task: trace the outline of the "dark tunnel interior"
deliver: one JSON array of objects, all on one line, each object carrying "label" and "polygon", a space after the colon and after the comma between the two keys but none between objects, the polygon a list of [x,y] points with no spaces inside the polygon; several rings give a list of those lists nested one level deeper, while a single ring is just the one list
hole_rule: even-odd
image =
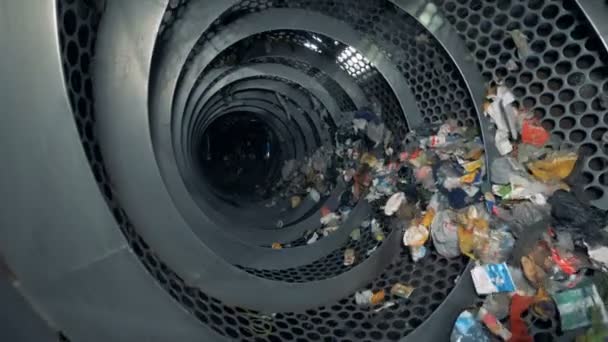
[{"label": "dark tunnel interior", "polygon": [[268,198],[271,194],[266,192],[279,177],[280,166],[283,164],[281,148],[277,134],[262,118],[251,112],[238,112],[219,118],[213,122],[209,126],[202,134],[197,147],[193,148],[193,153],[197,158],[197,163],[205,182],[217,188],[217,190],[225,194],[222,198],[230,195],[253,201]]}]

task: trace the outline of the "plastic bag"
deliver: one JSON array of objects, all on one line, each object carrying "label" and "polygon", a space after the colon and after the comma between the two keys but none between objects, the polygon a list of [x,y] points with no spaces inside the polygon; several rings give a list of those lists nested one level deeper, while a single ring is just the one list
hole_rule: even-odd
[{"label": "plastic bag", "polygon": [[497,130],[495,136],[495,143],[498,153],[503,156],[508,154],[513,151],[513,147],[509,140],[509,134],[507,131],[503,130]]},{"label": "plastic bag", "polygon": [[509,320],[513,341],[522,342],[533,342],[533,338],[529,335],[528,328],[526,323],[521,317],[524,312],[530,307],[534,300],[534,298],[530,296],[523,296],[516,294],[512,298],[511,302]]},{"label": "plastic bag", "polygon": [[550,138],[550,134],[539,124],[537,119],[527,119],[523,121],[522,130],[522,142],[526,144],[532,145],[538,147],[542,147],[548,142]]},{"label": "plastic bag", "polygon": [[548,201],[551,206],[551,213],[553,217],[555,228],[570,231],[575,239],[583,237],[585,241],[605,245],[607,240],[602,230],[604,227],[608,226],[608,212],[603,211],[585,204],[576,198],[572,193],[561,190],[558,190],[550,197]]},{"label": "plastic bag", "polygon": [[413,261],[416,262],[420,260],[425,257],[428,251],[428,249],[424,246],[420,246],[416,247],[410,247],[410,253]]},{"label": "plastic bag", "polygon": [[545,182],[554,181],[561,181],[570,175],[574,168],[578,157],[575,153],[569,152],[564,153],[562,152],[556,152],[548,155],[545,159],[529,163],[528,167],[533,175],[537,178]]},{"label": "plastic bag", "polygon": [[461,255],[460,251],[458,237],[458,228],[455,215],[452,211],[447,210],[437,212],[431,225],[431,235],[437,252],[441,255],[448,258],[453,258]]},{"label": "plastic bag", "polygon": [[491,179],[492,183],[497,184],[509,184],[510,180],[510,176],[513,174],[520,174],[526,171],[523,166],[511,157],[501,157],[494,160],[491,165]]},{"label": "plastic bag", "polygon": [[385,125],[382,122],[381,124],[369,123],[367,126],[366,133],[367,137],[377,146],[383,142],[384,137],[386,129]]},{"label": "plastic bag", "polygon": [[309,198],[315,202],[316,203],[318,203],[320,200],[320,195],[318,191],[314,189],[311,189],[308,194]]},{"label": "plastic bag", "polygon": [[528,199],[535,195],[540,193],[542,194],[549,193],[550,189],[542,183],[534,181],[516,174],[511,174],[509,177],[509,184],[504,186],[498,185],[493,185],[492,188],[494,194],[506,200],[515,200]]},{"label": "plastic bag", "polygon": [[496,207],[495,213],[499,218],[508,222],[512,234],[518,238],[531,226],[539,222],[548,220],[550,216],[550,206],[546,205],[541,206],[530,202],[520,202],[512,205],[510,211],[504,209],[499,207]]},{"label": "plastic bag", "polygon": [[461,252],[471,258],[476,260],[475,250],[480,249],[483,244],[485,244],[488,237],[488,231],[489,227],[485,215],[481,215],[484,211],[479,209],[475,206],[470,206],[467,210],[459,213],[458,218],[459,225],[458,230],[459,247]]},{"label": "plastic bag", "polygon": [[403,242],[405,246],[415,247],[419,247],[424,245],[428,239],[429,235],[429,232],[427,228],[421,224],[415,225],[409,227],[405,232],[403,238]]},{"label": "plastic bag", "polygon": [[501,263],[508,260],[515,244],[515,240],[510,232],[504,229],[496,229],[488,231],[487,239],[476,245],[474,251],[482,263]]},{"label": "plastic bag", "polygon": [[525,144],[518,144],[518,148],[517,159],[518,161],[523,164],[533,160],[537,160],[550,151],[546,148],[540,148],[533,145]]},{"label": "plastic bag", "polygon": [[578,328],[591,326],[593,320],[593,314],[597,315],[595,319],[601,321],[604,325],[608,323],[608,316],[604,304],[599,295],[595,285],[573,289],[558,293],[553,296],[560,314],[561,328],[565,331],[573,330]]},{"label": "plastic bag", "polygon": [[451,333],[450,338],[450,342],[489,342],[491,341],[485,332],[482,325],[476,320],[474,315],[469,311],[463,311],[457,318]]},{"label": "plastic bag", "polygon": [[526,34],[519,30],[514,30],[510,32],[518,52],[518,56],[520,59],[524,59],[530,55],[530,48],[528,42],[529,39]]},{"label": "plastic bag", "polygon": [[417,212],[417,208],[415,204],[408,203],[408,201],[404,201],[399,208],[399,209],[396,213],[396,217],[404,221],[408,221],[415,217],[415,216]]}]

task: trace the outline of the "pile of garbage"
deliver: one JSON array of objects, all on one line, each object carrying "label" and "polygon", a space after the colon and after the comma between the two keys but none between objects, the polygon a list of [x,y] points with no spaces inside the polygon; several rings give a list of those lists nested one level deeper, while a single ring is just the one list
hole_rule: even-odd
[{"label": "pile of garbage", "polygon": [[322,196],[328,196],[335,184],[332,177],[328,177],[333,167],[333,151],[330,147],[322,146],[310,156],[302,160],[291,159],[285,162],[282,167],[281,172],[281,180],[275,184],[272,190],[280,198],[289,200],[290,207],[296,209],[302,202],[303,198],[307,196],[317,203],[320,201]]},{"label": "pile of garbage", "polygon": [[581,341],[602,341],[608,338],[608,315],[604,305],[608,291],[606,280],[608,214],[591,206],[576,191],[580,161],[576,151],[551,140],[551,136],[527,109],[518,106],[515,97],[507,87],[498,83],[488,89],[484,110],[496,126],[495,142],[499,156],[492,160],[490,170],[491,191],[484,192],[485,212],[481,215],[468,209],[465,220],[458,228],[458,243],[462,252],[477,262],[471,273],[477,294],[486,296],[481,307],[463,311],[456,321],[451,337],[452,341],[490,341],[492,337],[504,340],[533,341],[533,329],[521,317],[526,311],[538,320],[559,322],[558,331]]},{"label": "pile of garbage", "polygon": [[[468,257],[475,263],[469,275],[481,300],[478,307],[465,309],[456,320],[451,336],[452,341],[488,341],[492,340],[533,341],[534,329],[523,317],[530,314],[536,320],[554,320],[560,334],[571,332],[582,341],[608,337],[608,315],[604,304],[608,298],[608,231],[608,213],[590,206],[576,188],[582,161],[576,151],[556,142],[528,110],[519,106],[512,92],[505,85],[495,84],[488,89],[484,111],[496,127],[493,139],[498,155],[487,155],[477,127],[461,127],[454,119],[439,125],[431,125],[410,133],[403,139],[396,138],[372,110],[364,109],[354,113],[352,124],[338,130],[335,137],[335,150],[321,150],[302,165],[285,165],[287,179],[305,179],[301,186],[291,188],[296,191],[327,193],[327,187],[319,186],[322,175],[331,164],[337,175],[337,182],[344,182],[346,189],[335,212],[323,207],[320,228],[305,235],[306,244],[313,243],[339,229],[360,199],[367,201],[375,208],[372,216],[351,232],[351,240],[372,236],[380,244],[393,226],[403,230],[403,246],[408,249],[413,263],[422,260],[432,250],[447,258]],[[355,302],[377,312],[407,300],[415,289],[407,284],[396,283],[390,291],[366,289],[355,294]],[[344,253],[344,266],[352,266],[358,258],[356,250],[348,247]]]},{"label": "pile of garbage", "polygon": [[[375,113],[368,108],[352,113],[352,124],[343,126],[335,133],[335,149],[322,147],[312,157],[305,160],[300,164],[295,161],[288,161],[283,168],[283,175],[288,184],[284,197],[291,196],[293,201],[294,194],[306,192],[318,202],[321,196],[327,196],[335,184],[343,184],[345,189],[340,195],[337,209],[332,211],[327,205],[320,208],[321,216],[319,228],[305,232],[301,239],[281,247],[290,247],[306,244],[312,244],[338,230],[360,200],[377,200],[395,192],[396,171],[385,167],[384,153],[391,145],[393,135]],[[360,227],[354,228],[350,238],[356,242],[362,234],[361,230],[370,229],[374,239],[379,242],[384,241],[386,228],[379,219],[363,220]],[[353,249],[346,249],[345,256],[345,265],[353,265],[355,257]],[[330,168],[334,174],[328,172]]]},{"label": "pile of garbage", "polygon": [[[549,134],[527,109],[519,107],[512,92],[498,83],[489,88],[484,110],[496,126],[494,140],[499,155],[488,158],[477,128],[461,127],[453,120],[412,133],[399,142],[384,128],[384,133],[372,139],[366,133],[368,146],[361,140],[346,139],[337,145],[337,155],[347,157],[347,168],[341,170],[345,181],[351,181],[353,198],[381,203],[384,215],[403,228],[403,243],[414,262],[424,259],[431,249],[447,258],[466,256],[475,263],[469,275],[484,303],[478,307],[464,310],[455,323],[451,337],[452,341],[487,341],[494,340],[533,341],[533,328],[521,317],[525,312],[536,319],[557,321],[559,333],[571,333],[582,340],[599,337],[608,338],[608,316],[604,304],[608,298],[608,277],[605,272],[608,261],[608,213],[589,205],[576,189],[580,160],[576,151],[555,143]],[[378,311],[396,304],[394,300],[406,298],[415,290],[406,284],[393,284],[397,288],[389,294],[381,290],[368,289],[356,293],[355,302]],[[368,112],[353,119],[354,132],[368,132],[371,123],[373,133],[378,124],[377,117]],[[361,145],[372,148],[362,150]]]}]

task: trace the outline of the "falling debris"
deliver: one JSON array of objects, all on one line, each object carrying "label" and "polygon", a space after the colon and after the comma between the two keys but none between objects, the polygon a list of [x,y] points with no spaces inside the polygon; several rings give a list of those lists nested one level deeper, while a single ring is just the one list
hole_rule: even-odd
[{"label": "falling debris", "polygon": [[344,266],[352,266],[355,262],[356,258],[355,254],[355,250],[351,248],[349,248],[345,250],[344,255],[344,263],[343,261]]},{"label": "falling debris", "polygon": [[357,292],[355,295],[355,301],[357,305],[366,306],[372,306],[380,304],[385,300],[385,294],[384,290],[380,290],[376,292],[372,292],[371,290],[366,290],[361,292]]},{"label": "falling debris", "polygon": [[510,32],[510,33],[514,43],[517,49],[519,59],[524,59],[530,55],[529,38],[522,31],[518,30],[514,30]]},{"label": "falling debris", "polygon": [[293,208],[295,208],[299,207],[302,201],[301,197],[299,196],[292,196],[290,200],[292,209]]},{"label": "falling debris", "polygon": [[519,71],[520,67],[520,66],[517,61],[513,60],[515,59],[510,59],[506,64],[507,71],[508,70],[513,72],[518,71]]},{"label": "falling debris", "polygon": [[384,212],[386,216],[391,216],[396,212],[398,211],[402,204],[405,199],[405,196],[403,192],[398,192],[391,196],[387,202],[386,201]]},{"label": "falling debris", "polygon": [[399,283],[396,284],[392,286],[391,291],[390,290],[391,295],[404,299],[409,299],[409,298],[415,289],[414,287],[406,285]]}]

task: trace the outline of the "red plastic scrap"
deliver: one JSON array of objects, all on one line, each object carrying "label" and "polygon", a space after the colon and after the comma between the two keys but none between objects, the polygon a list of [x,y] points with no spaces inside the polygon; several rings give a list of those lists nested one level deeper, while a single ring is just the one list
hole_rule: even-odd
[{"label": "red plastic scrap", "polygon": [[522,320],[521,315],[531,306],[534,301],[534,297],[528,296],[522,296],[515,294],[512,298],[511,302],[510,311],[510,316],[509,320],[512,337],[508,342],[533,342],[533,338],[529,335],[527,326],[526,322]]},{"label": "red plastic scrap", "polygon": [[577,271],[577,266],[576,266],[579,261],[576,257],[562,257],[557,249],[551,248],[551,253],[553,261],[560,267],[563,272],[569,275],[575,274]]},{"label": "red plastic scrap", "polygon": [[523,121],[522,136],[522,143],[533,145],[537,147],[543,147],[547,143],[550,138],[550,134],[539,124],[538,120],[534,119],[527,119]]}]

